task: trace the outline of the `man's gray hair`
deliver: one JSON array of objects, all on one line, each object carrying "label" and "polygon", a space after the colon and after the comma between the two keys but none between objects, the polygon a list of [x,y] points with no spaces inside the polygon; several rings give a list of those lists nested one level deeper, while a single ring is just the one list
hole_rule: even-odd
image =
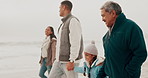
[{"label": "man's gray hair", "polygon": [[122,10],[119,4],[115,2],[111,1],[108,1],[99,9],[103,10],[103,9],[107,12],[111,13],[112,10],[115,10],[117,16],[118,15],[122,13]]}]

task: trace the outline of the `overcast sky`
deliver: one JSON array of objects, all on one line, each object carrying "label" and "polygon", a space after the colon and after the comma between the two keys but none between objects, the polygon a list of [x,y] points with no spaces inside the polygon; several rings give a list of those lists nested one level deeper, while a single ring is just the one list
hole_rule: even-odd
[{"label": "overcast sky", "polygon": [[[57,30],[61,22],[61,17],[59,17],[59,8],[60,2],[63,0],[0,0],[0,42],[7,41],[38,41],[42,40],[45,35],[44,34],[44,30],[48,25],[52,25],[54,27],[55,31],[56,34],[57,32]],[[84,40],[98,40],[100,41],[102,37],[106,32],[107,31],[107,27],[105,26],[104,22],[101,21],[100,11],[100,7],[108,0],[71,0],[73,4],[74,8],[73,6],[72,14],[79,18],[79,19],[81,22],[81,24],[83,32]],[[114,0],[112,1],[118,2],[121,6],[123,10],[123,12],[127,17],[128,18],[133,20],[141,27],[144,32],[144,33],[148,33],[148,21],[147,23],[148,17],[148,11],[147,6],[148,0]]]}]

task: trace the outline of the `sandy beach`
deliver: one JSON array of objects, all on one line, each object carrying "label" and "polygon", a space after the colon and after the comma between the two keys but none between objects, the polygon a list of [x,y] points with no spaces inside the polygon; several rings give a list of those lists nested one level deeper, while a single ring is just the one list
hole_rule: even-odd
[{"label": "sandy beach", "polygon": [[[38,75],[40,67],[39,63],[38,62],[40,58],[40,44],[28,43],[26,44],[18,43],[13,44],[15,43],[7,43],[9,44],[0,45],[0,78],[41,78]],[[142,67],[142,71],[141,78],[148,78],[148,59],[143,65]],[[81,75],[83,74],[79,74],[79,78],[86,78]]]},{"label": "sandy beach", "polygon": [[[57,37],[58,37],[59,31],[60,26],[61,26],[65,25],[61,19],[67,15],[63,10],[66,10],[67,6],[62,10],[63,6],[63,4],[61,7],[61,2],[65,0],[0,0],[0,55],[0,78],[40,78],[39,75],[40,66],[39,61],[40,60],[42,40],[44,39],[45,35],[45,29],[47,26],[51,26],[54,28],[54,32]],[[99,51],[98,55],[103,57],[104,56],[104,52],[102,39],[105,34],[109,30],[113,30],[115,25],[116,25],[117,21],[112,19],[109,19],[108,15],[112,15],[102,9],[101,8],[105,2],[110,0],[71,0],[70,1],[72,2],[73,6],[72,10],[66,12],[72,12],[70,13],[78,18],[81,25],[82,34],[84,42],[84,48],[86,44],[90,43],[91,39],[96,41],[96,45]],[[121,13],[125,14],[126,18],[134,21],[139,27],[135,27],[138,29],[141,28],[147,45],[147,53],[148,51],[148,22],[146,21],[148,16],[148,9],[145,7],[148,7],[148,0],[111,0],[117,3],[121,6],[122,12]],[[143,64],[141,68],[141,77],[139,78],[148,78],[148,56],[147,59]],[[115,18],[118,17],[118,16],[120,12],[115,13],[113,9],[113,13],[115,17]],[[123,35],[123,32],[117,32],[117,34],[113,35],[113,37],[119,34]],[[73,22],[75,23],[71,26],[73,30],[73,26],[78,25],[78,22]],[[81,74],[79,74],[79,78],[88,78],[86,77],[85,77]],[[134,24],[129,24],[132,28]],[[115,24],[111,24],[115,21],[116,22]],[[131,32],[134,32],[134,27]],[[141,33],[141,30],[136,30]],[[125,39],[126,39],[125,36],[121,36]],[[60,11],[64,12],[64,13],[60,13]],[[131,34],[127,34],[133,36],[132,33]],[[139,34],[137,33],[133,33],[137,35]],[[136,35],[135,39],[138,39]],[[122,25],[121,29],[124,28]],[[75,31],[73,32],[77,33],[77,31]],[[118,15],[116,16],[115,15],[116,13]],[[121,10],[117,10],[117,11],[121,11]],[[104,12],[105,14],[101,13]],[[130,43],[130,40],[126,40],[129,41]],[[76,27],[74,27],[77,30]],[[83,63],[82,60],[81,63]],[[108,8],[111,9],[113,8]],[[112,27],[107,27],[110,26]],[[118,31],[118,26],[117,29]],[[46,74],[47,76],[47,71]]]}]

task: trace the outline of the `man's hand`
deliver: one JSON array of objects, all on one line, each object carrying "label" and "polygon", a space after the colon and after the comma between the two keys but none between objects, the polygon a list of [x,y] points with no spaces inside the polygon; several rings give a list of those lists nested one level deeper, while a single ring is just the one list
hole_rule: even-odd
[{"label": "man's hand", "polygon": [[72,71],[74,68],[74,62],[68,62],[66,65],[66,67],[68,71]]}]

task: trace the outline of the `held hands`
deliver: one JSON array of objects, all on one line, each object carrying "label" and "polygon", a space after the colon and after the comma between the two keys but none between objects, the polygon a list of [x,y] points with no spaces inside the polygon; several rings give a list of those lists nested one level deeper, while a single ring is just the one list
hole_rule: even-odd
[{"label": "held hands", "polygon": [[74,62],[68,62],[66,65],[67,70],[70,71],[74,70]]}]

